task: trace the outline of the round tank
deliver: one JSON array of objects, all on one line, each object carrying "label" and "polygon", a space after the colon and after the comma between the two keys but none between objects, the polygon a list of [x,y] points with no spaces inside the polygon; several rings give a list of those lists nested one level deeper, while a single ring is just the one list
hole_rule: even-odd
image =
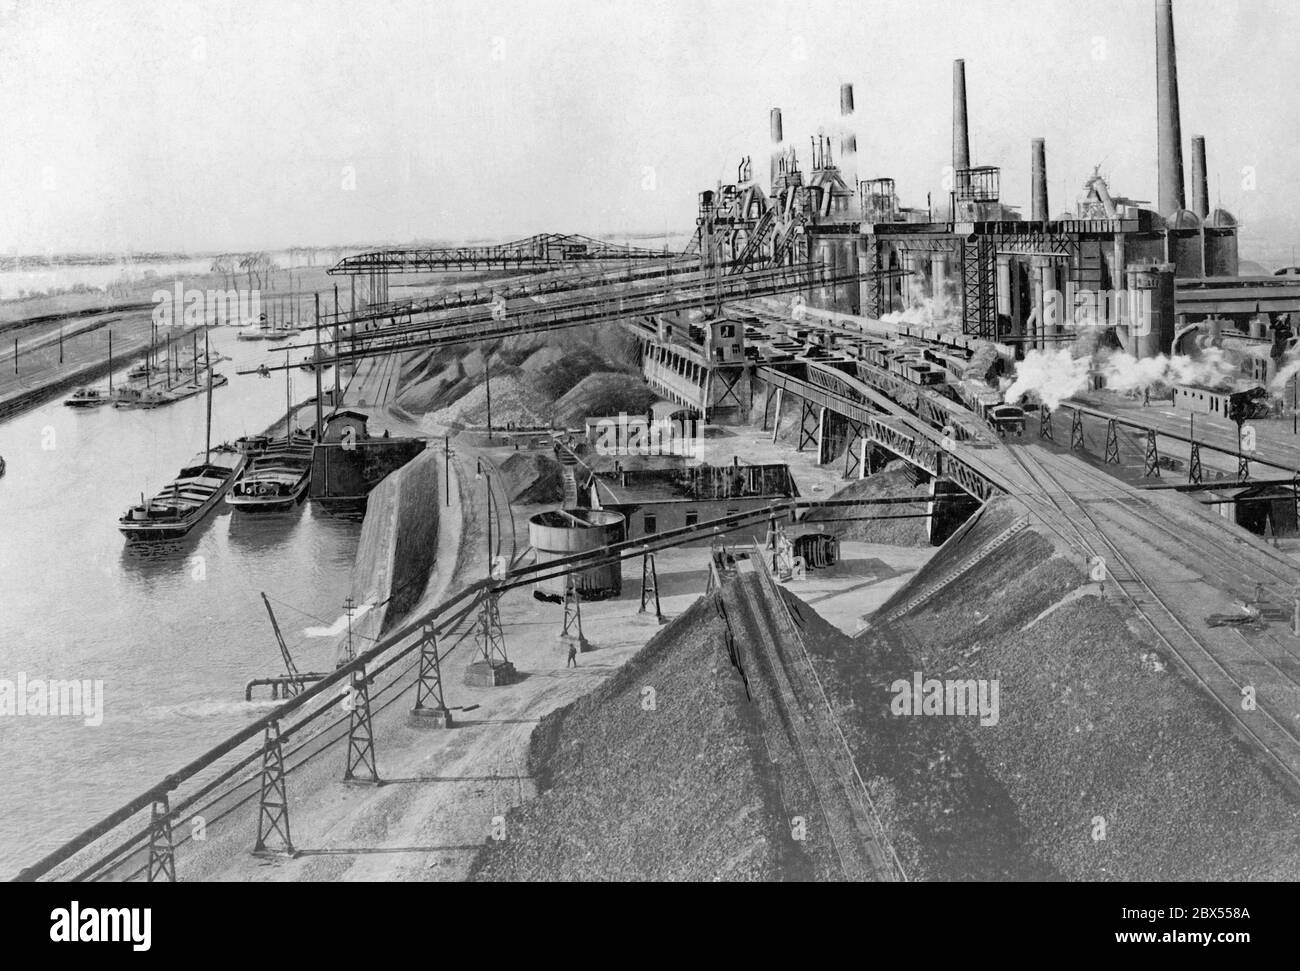
[{"label": "round tank", "polygon": [[1201,221],[1193,211],[1181,209],[1170,214],[1165,221],[1167,229],[1175,231],[1196,231],[1200,229]]},{"label": "round tank", "polygon": [[[537,564],[605,548],[620,541],[624,538],[625,517],[618,512],[594,509],[574,509],[570,510],[550,510],[536,514],[529,519],[529,541],[535,551]],[[581,600],[596,600],[619,596],[621,592],[621,562],[591,567],[575,574]],[[566,578],[562,575],[534,583],[534,598],[558,602],[563,598]]]},{"label": "round tank", "polygon": [[1236,220],[1230,213],[1220,208],[1211,213],[1205,224],[1205,258],[1206,276],[1238,276],[1240,263],[1239,258]]},{"label": "round tank", "polygon": [[1126,350],[1138,359],[1149,358],[1170,352],[1175,331],[1174,300],[1174,268],[1171,263],[1138,267],[1130,267],[1127,274],[1128,294],[1127,308],[1130,318],[1130,342]]},{"label": "round tank", "polygon": [[1203,264],[1203,242],[1201,232],[1169,232],[1169,259],[1176,267],[1175,273],[1178,278],[1194,278],[1202,276]]}]

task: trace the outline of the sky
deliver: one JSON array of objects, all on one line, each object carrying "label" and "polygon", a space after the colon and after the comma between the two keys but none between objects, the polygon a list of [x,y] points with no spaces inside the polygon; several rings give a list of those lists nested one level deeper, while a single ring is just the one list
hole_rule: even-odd
[{"label": "sky", "polygon": [[[1046,137],[1052,212],[1070,206],[1098,163],[1116,194],[1147,200],[1156,196],[1154,13],[1151,0],[507,0],[0,0],[0,253],[212,251],[423,240],[500,240],[549,231],[609,235],[690,231],[699,190],[735,180],[739,159],[751,155],[756,176],[766,182],[769,108],[782,107],[786,137],[807,161],[808,135],[837,130],[840,82],[855,83],[859,176],[893,176],[904,204],[925,207],[927,191],[941,198],[944,166],[950,163],[952,60],[967,60],[973,162],[1003,166],[1003,201],[1029,208],[1030,139]],[[1293,54],[1300,8],[1293,0],[1175,0],[1184,139],[1207,136],[1212,204],[1220,201],[1252,232],[1299,244],[1300,100]]]}]

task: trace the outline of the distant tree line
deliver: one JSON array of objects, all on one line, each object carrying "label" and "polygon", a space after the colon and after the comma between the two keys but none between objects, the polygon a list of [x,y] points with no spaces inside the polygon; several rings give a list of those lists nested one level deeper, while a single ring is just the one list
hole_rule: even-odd
[{"label": "distant tree line", "polygon": [[273,259],[264,251],[245,254],[223,254],[215,258],[210,266],[211,272],[223,275],[228,289],[236,288],[241,276],[248,290],[264,288],[271,283],[273,272],[279,268]]}]

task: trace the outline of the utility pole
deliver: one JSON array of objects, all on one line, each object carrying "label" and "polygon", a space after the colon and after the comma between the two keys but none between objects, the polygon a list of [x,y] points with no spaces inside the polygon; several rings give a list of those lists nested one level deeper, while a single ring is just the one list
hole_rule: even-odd
[{"label": "utility pole", "polygon": [[445,505],[450,507],[450,460],[451,456],[450,447],[450,435],[445,437],[444,461],[445,483],[444,487]]},{"label": "utility pole", "polygon": [[491,576],[492,564],[492,501],[490,480],[484,468],[480,457],[477,461],[476,479],[483,479],[485,486],[485,492],[487,516],[486,522],[487,562],[488,575]]},{"label": "utility pole", "polygon": [[490,351],[485,351],[484,359],[485,369],[486,394],[487,414],[487,431],[489,444],[491,444],[492,430],[491,399],[490,372]]},{"label": "utility pole", "polygon": [[339,301],[338,284],[334,283],[334,310],[333,325],[334,347],[334,390],[333,403],[335,408],[341,407],[340,368],[341,370],[340,355],[339,330],[340,323],[339,318]]},{"label": "utility pole", "polygon": [[322,441],[323,427],[322,396],[321,368],[320,359],[320,328],[319,295],[317,292],[316,297],[314,366],[313,368],[315,380],[316,402],[316,439],[318,443]]}]

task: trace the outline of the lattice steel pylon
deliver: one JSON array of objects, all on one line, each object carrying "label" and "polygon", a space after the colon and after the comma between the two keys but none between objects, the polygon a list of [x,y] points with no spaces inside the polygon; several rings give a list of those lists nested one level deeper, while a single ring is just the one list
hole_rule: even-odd
[{"label": "lattice steel pylon", "polygon": [[865,287],[865,305],[862,311],[864,315],[877,320],[884,313],[884,278],[881,274],[883,266],[881,247],[875,236],[869,236],[867,246],[867,261],[870,267],[877,275],[869,278]]},{"label": "lattice steel pylon", "polygon": [[1189,463],[1188,483],[1195,485],[1202,484],[1203,478],[1203,474],[1200,447],[1200,443],[1192,442]]},{"label": "lattice steel pylon", "polygon": [[[253,851],[255,855],[293,857],[296,853],[291,840],[286,781],[280,731],[278,721],[272,721],[267,726],[264,739],[257,840]],[[279,849],[271,845],[273,840],[279,840]]]},{"label": "lattice steel pylon", "polygon": [[644,617],[650,617],[650,604],[653,603],[653,616],[656,622],[660,624],[666,623],[666,619],[662,614],[657,581],[657,572],[654,552],[647,551],[643,556],[643,565],[640,604],[637,616]]},{"label": "lattice steel pylon", "polygon": [[972,240],[964,240],[961,244],[961,255],[963,333],[991,341],[997,341],[996,248],[991,237],[981,235]]},{"label": "lattice steel pylon", "polygon": [[576,645],[580,651],[587,651],[590,646],[582,631],[581,610],[581,600],[575,573],[565,574],[565,586],[562,598],[563,613],[562,629],[558,639]]},{"label": "lattice steel pylon", "polygon": [[430,623],[423,626],[420,647],[419,669],[416,687],[416,698],[411,714],[416,717],[439,722],[445,727],[451,727],[451,713],[445,706],[436,628]]},{"label": "lattice steel pylon", "polygon": [[379,784],[380,778],[376,766],[372,720],[369,697],[369,681],[363,672],[354,672],[345,704],[350,710],[349,730],[344,782],[362,784]]},{"label": "lattice steel pylon", "polygon": [[1073,417],[1071,429],[1071,450],[1086,451],[1086,446],[1084,436],[1082,413],[1077,409],[1073,411]]},{"label": "lattice steel pylon", "polygon": [[1119,446],[1117,430],[1117,423],[1115,419],[1109,419],[1107,426],[1107,435],[1104,460],[1104,464],[1121,464],[1119,452]]},{"label": "lattice steel pylon", "polygon": [[176,882],[174,848],[168,796],[164,793],[161,797],[153,801],[151,811],[148,867],[147,865],[147,882],[158,882],[160,878],[170,882]]},{"label": "lattice steel pylon", "polygon": [[1161,477],[1159,452],[1156,434],[1152,428],[1147,431],[1147,440],[1144,459],[1144,477]]},{"label": "lattice steel pylon", "polygon": [[476,639],[481,659],[492,665],[500,663],[508,663],[504,635],[500,619],[498,603],[499,594],[495,591],[490,591],[484,596],[482,609],[480,613]]},{"label": "lattice steel pylon", "polygon": [[1040,407],[1040,422],[1039,431],[1040,437],[1047,440],[1054,441],[1054,433],[1052,421],[1053,412],[1045,406]]}]

